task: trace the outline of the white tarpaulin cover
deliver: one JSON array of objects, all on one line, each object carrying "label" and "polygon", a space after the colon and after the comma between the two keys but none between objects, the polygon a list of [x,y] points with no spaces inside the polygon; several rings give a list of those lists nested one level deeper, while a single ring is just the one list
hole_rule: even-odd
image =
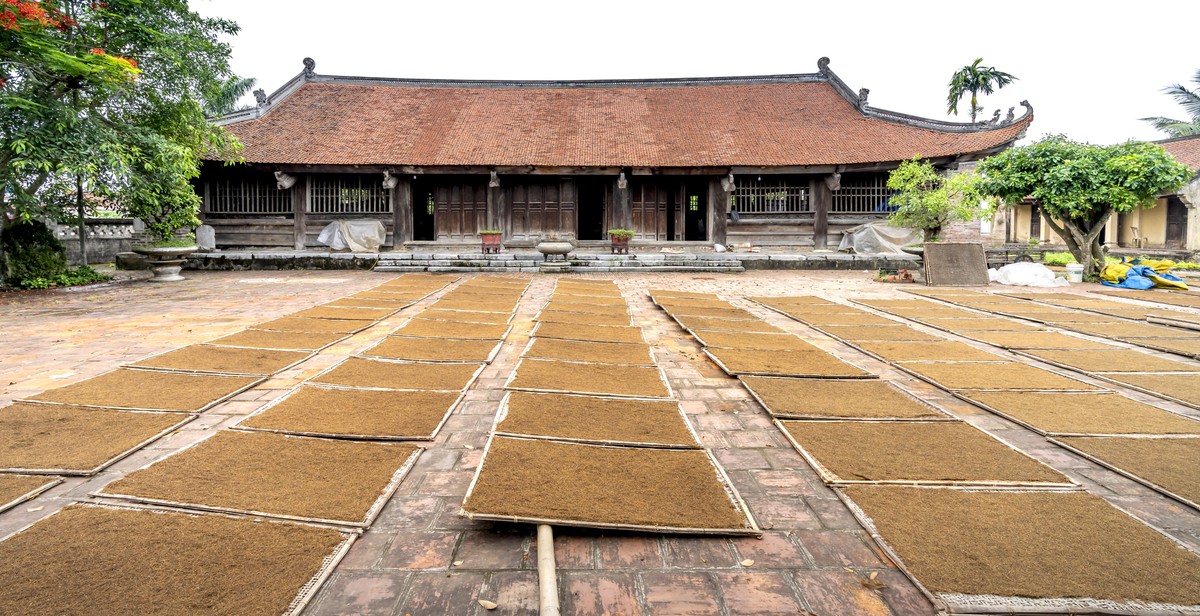
[{"label": "white tarpaulin cover", "polygon": [[839,246],[838,250],[844,252],[853,252],[861,254],[893,254],[902,253],[901,246],[922,242],[922,235],[920,231],[890,226],[885,222],[881,221],[862,224],[843,231],[843,237]]},{"label": "white tarpaulin cover", "polygon": [[331,223],[322,230],[318,237],[318,242],[335,250],[349,250],[355,252],[376,252],[386,239],[386,229],[380,220],[339,220]]},{"label": "white tarpaulin cover", "polygon": [[1068,286],[1069,282],[1062,278],[1058,278],[1054,272],[1042,264],[1029,262],[1017,262],[998,268],[989,269],[989,280],[1000,284],[1018,286],[1041,287],[1057,287]]}]

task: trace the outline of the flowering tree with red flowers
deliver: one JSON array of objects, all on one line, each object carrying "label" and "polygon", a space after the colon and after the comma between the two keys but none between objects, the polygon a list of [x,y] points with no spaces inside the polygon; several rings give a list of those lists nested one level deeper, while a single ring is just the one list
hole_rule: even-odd
[{"label": "flowering tree with red flowers", "polygon": [[227,20],[205,18],[191,11],[186,0],[0,0],[0,244],[4,227],[14,220],[61,217],[84,189],[126,213],[147,221],[149,231],[161,238],[196,223],[199,201],[189,181],[198,175],[200,154],[208,150],[236,157],[237,141],[205,119],[201,101],[232,75],[228,63],[230,48],[218,37],[238,32],[236,24]]}]

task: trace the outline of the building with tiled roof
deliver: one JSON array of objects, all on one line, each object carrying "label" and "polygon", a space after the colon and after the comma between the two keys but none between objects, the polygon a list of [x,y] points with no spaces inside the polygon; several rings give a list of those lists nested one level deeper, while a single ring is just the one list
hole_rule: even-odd
[{"label": "building with tiled roof", "polygon": [[507,245],[529,244],[550,233],[586,241],[605,241],[607,228],[632,228],[635,243],[752,241],[821,247],[836,239],[839,229],[887,215],[886,173],[914,155],[946,168],[979,159],[1011,146],[1032,123],[1032,108],[975,124],[943,122],[870,107],[867,90],[852,91],[821,59],[816,73],[768,76],[596,81],[486,81],[391,79],[318,75],[307,58],[304,71],[271,95],[256,91],[257,107],[218,119],[243,145],[244,164],[226,166],[211,160],[202,169],[203,219],[217,228],[219,246],[314,246],[317,232],[333,219],[369,219],[383,221],[392,247],[430,242],[478,244],[480,230],[501,229]]}]

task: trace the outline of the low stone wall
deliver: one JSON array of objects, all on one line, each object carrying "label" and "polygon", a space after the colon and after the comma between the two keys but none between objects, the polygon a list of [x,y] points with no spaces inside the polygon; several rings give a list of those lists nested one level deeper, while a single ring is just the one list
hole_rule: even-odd
[{"label": "low stone wall", "polygon": [[[87,263],[94,264],[115,262],[119,253],[127,252],[131,249],[136,220],[127,218],[88,218],[85,223],[86,234],[85,241],[87,253]],[[64,244],[68,261],[71,265],[78,265],[84,262],[80,248],[78,225],[57,224],[52,227],[53,234]]]}]

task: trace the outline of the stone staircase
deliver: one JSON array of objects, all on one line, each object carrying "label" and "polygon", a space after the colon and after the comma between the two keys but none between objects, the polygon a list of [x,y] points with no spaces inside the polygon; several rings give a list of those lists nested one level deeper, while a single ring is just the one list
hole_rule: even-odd
[{"label": "stone staircase", "polygon": [[565,261],[548,261],[538,252],[509,252],[497,254],[463,253],[381,253],[374,270],[388,272],[545,272],[549,273],[674,272],[736,273],[745,271],[738,256],[724,253],[634,253],[623,255],[584,252],[574,253]]}]

